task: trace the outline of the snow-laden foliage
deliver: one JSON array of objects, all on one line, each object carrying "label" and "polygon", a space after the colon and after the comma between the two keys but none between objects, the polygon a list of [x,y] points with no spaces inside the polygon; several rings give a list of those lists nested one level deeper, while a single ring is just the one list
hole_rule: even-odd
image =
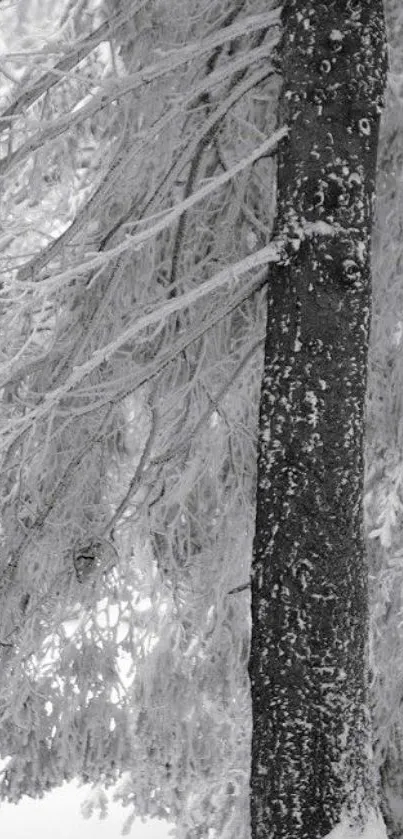
[{"label": "snow-laden foliage", "polygon": [[[5,759],[0,794],[16,801],[24,794],[36,795],[76,775],[101,787],[111,784],[133,814],[165,816],[177,823],[178,837],[246,837],[250,726],[247,669],[249,622],[248,583],[254,513],[255,438],[262,354],[268,249],[275,206],[274,160],[275,105],[279,80],[275,70],[278,9],[266,0],[141,0],[31,2],[0,6],[2,30],[12,34],[11,55],[2,57],[0,165],[2,197],[0,320],[1,594],[0,754]],[[390,2],[392,74],[380,161],[377,238],[374,247],[374,309],[368,413],[367,513],[373,564],[372,650],[376,760],[381,767],[401,735],[401,524],[402,514],[401,337],[403,318],[401,283],[401,71],[399,53],[400,4]],[[106,806],[101,793],[88,807]]]},{"label": "snow-laden foliage", "polygon": [[275,201],[273,153],[284,132],[274,135],[278,78],[271,60],[278,35],[278,11],[262,0],[201,2],[176,3],[172,0],[144,0],[138,3],[66,4],[51,41],[37,49],[22,78],[4,89],[0,170],[5,187],[1,349],[1,613],[0,750],[5,761],[0,794],[16,801],[24,792],[34,796],[72,776],[107,785],[122,778],[116,792],[136,814],[165,816],[177,822],[178,835],[246,836],[250,723],[247,672],[249,613],[248,581],[253,522],[255,445],[267,265],[277,254],[269,244]]}]

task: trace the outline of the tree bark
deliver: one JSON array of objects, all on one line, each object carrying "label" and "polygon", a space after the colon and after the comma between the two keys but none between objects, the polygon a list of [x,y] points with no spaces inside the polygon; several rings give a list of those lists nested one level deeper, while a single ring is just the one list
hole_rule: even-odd
[{"label": "tree bark", "polygon": [[322,839],[346,811],[363,818],[374,797],[369,756],[370,726],[367,709],[367,572],[362,521],[364,413],[371,292],[370,259],[378,135],[387,65],[382,0],[287,0],[282,11],[283,32],[278,53],[284,78],[279,106],[279,123],[289,125],[289,135],[278,154],[278,202],[275,236],[285,240],[288,257],[269,271],[266,348],[260,407],[256,526],[252,572],[252,635],[249,667],[253,715],[251,782],[252,839]]}]

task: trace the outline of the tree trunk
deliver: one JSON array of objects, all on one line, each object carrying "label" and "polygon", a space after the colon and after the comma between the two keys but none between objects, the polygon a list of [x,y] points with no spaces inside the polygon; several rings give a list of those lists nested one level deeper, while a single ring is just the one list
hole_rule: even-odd
[{"label": "tree trunk", "polygon": [[288,258],[270,270],[268,286],[268,318],[260,412],[256,527],[252,573],[252,636],[249,669],[251,682],[253,721],[251,784],[252,839],[321,839],[331,830],[344,810],[361,817],[374,798],[368,749],[370,734],[367,707],[367,574],[362,521],[364,412],[370,308],[370,250],[379,124],[386,73],[385,29],[381,0],[287,0],[282,11],[283,35],[278,51],[284,78],[279,107],[280,123],[289,125],[289,135],[278,154],[278,204],[275,236],[286,240]]}]

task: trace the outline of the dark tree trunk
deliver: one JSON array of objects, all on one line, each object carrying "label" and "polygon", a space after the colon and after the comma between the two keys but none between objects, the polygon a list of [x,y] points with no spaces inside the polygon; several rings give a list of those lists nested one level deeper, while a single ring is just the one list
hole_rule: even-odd
[{"label": "dark tree trunk", "polygon": [[370,314],[370,242],[373,213],[378,131],[386,72],[385,28],[381,0],[288,0],[282,9],[283,33],[279,51],[284,81],[279,105],[280,123],[289,125],[289,135],[278,154],[278,205],[275,235],[288,242],[288,258],[270,270],[268,289],[268,321],[260,411],[256,528],[252,574],[252,637],[249,670],[251,682],[253,717],[251,812],[253,839],[321,839],[335,825],[344,809],[363,814],[373,797],[368,745],[366,649],[367,635],[367,574],[362,519],[364,408]]}]

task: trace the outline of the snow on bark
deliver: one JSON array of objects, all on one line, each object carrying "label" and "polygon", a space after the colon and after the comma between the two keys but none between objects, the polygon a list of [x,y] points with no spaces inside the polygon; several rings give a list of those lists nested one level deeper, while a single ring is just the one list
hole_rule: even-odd
[{"label": "snow on bark", "polygon": [[[261,397],[255,547],[252,571],[252,637],[249,669],[251,681],[253,720],[251,787],[252,839],[321,839],[336,825],[344,809],[363,818],[374,793],[368,755],[369,731],[366,666],[367,621],[367,575],[362,522],[364,407],[370,315],[370,249],[379,122],[386,74],[385,33],[381,0],[315,3],[304,0],[290,0],[283,5],[283,35],[279,50],[284,79],[279,108],[280,121],[290,126],[289,139],[281,145],[278,158],[278,210],[275,233],[289,242],[288,259],[269,270],[267,335]],[[333,227],[334,235],[324,236],[319,225],[309,238],[300,233],[319,224]]]},{"label": "snow on bark", "polygon": [[381,815],[376,810],[370,809],[365,824],[362,828],[357,828],[353,827],[349,824],[348,819],[342,819],[331,831],[324,839],[387,839],[387,835],[384,822]]}]

